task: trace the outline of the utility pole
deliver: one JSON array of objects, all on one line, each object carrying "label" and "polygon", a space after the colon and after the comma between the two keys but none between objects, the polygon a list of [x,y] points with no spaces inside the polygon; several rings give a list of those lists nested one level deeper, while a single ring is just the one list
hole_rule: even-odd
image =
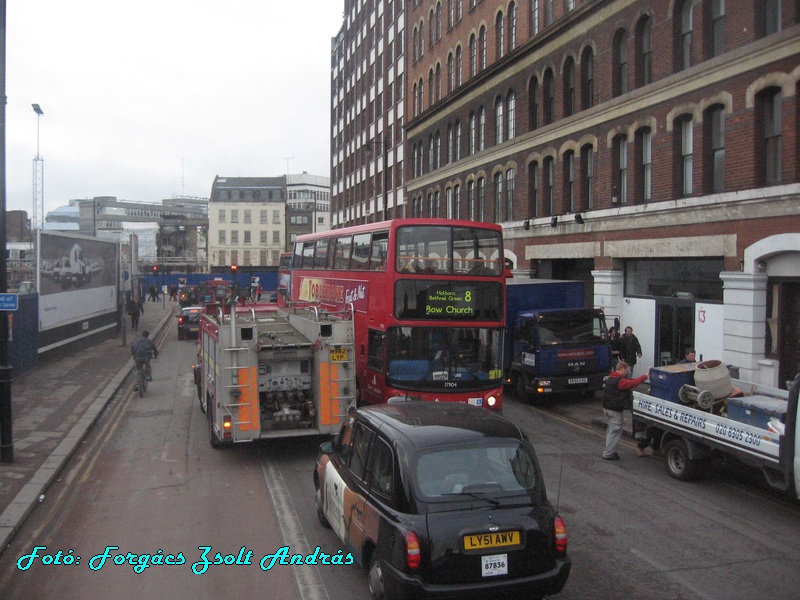
[{"label": "utility pole", "polygon": [[44,113],[39,104],[33,103],[32,107],[37,116],[37,149],[36,156],[33,161],[33,209],[31,222],[32,224],[32,229],[43,229],[44,215],[44,160],[40,153],[39,139],[40,125],[40,120]]}]

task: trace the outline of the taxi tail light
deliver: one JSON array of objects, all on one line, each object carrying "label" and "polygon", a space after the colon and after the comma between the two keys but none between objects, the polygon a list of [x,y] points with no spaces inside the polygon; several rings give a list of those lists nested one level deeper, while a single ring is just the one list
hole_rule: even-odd
[{"label": "taxi tail light", "polygon": [[554,539],[556,552],[560,556],[566,555],[568,541],[566,525],[564,521],[560,516],[556,516],[554,522]]},{"label": "taxi tail light", "polygon": [[181,324],[183,324],[186,320],[186,318],[182,316],[181,315],[178,319],[178,323]]},{"label": "taxi tail light", "polygon": [[405,539],[406,559],[406,563],[409,569],[415,570],[420,566],[421,560],[421,556],[419,538],[415,532],[411,531],[406,534]]},{"label": "taxi tail light", "polygon": [[230,439],[232,432],[232,419],[230,415],[223,416],[223,439]]}]

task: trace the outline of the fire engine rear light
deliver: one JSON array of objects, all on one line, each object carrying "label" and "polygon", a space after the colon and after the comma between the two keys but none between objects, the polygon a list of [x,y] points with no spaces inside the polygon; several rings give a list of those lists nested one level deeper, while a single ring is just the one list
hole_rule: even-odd
[{"label": "fire engine rear light", "polygon": [[223,435],[225,439],[230,439],[232,431],[232,423],[231,416],[227,415],[223,417],[223,424],[222,422],[223,430]]},{"label": "fire engine rear light", "polygon": [[565,556],[567,549],[567,532],[565,523],[560,516],[556,516],[554,522],[554,533],[556,553],[560,556]]},{"label": "fire engine rear light", "polygon": [[420,545],[418,537],[415,532],[412,531],[407,533],[405,537],[406,557],[406,562],[409,569],[416,570],[420,565],[421,560]]}]

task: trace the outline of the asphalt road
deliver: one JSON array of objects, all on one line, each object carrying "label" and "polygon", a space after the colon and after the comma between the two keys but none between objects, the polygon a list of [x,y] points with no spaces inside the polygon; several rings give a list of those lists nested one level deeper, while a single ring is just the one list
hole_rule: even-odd
[{"label": "asphalt road", "polygon": [[[342,547],[335,535],[317,522],[311,475],[320,438],[303,438],[214,450],[209,446],[205,418],[196,399],[190,369],[194,355],[193,342],[178,342],[172,330],[154,366],[154,380],[143,400],[128,391],[114,400],[47,495],[0,558],[0,599],[17,600],[35,598],[92,599],[268,597],[307,600],[368,598],[366,577],[359,567],[276,566],[265,571],[259,562],[284,547],[304,557],[319,549],[333,555]],[[543,410],[507,398],[505,414],[530,434],[544,470],[550,498],[566,521],[574,570],[560,598],[565,600],[606,599],[680,600],[731,598],[795,599],[800,585],[800,505],[767,492],[762,485],[739,479],[735,473],[716,471],[705,481],[687,484],[670,479],[657,459],[636,457],[632,445],[621,448],[621,462],[600,460],[604,432],[575,418],[597,409],[596,401],[574,400],[559,411]],[[240,564],[208,565],[200,559],[206,547],[210,562],[219,551],[221,560]],[[147,568],[135,568],[142,555],[150,555]],[[167,565],[167,554],[184,564]],[[74,564],[64,565],[63,556],[76,557]],[[62,559],[43,557],[61,550]]]}]

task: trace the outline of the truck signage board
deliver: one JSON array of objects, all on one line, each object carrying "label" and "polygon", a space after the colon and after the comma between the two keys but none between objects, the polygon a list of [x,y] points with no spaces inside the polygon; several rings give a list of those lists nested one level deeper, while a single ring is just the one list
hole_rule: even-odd
[{"label": "truck signage board", "polygon": [[0,311],[14,311],[18,310],[19,306],[19,298],[18,294],[14,293],[0,293]]},{"label": "truck signage board", "polygon": [[634,391],[633,412],[635,417],[643,417],[657,425],[660,424],[692,434],[720,445],[743,451],[758,457],[778,461],[779,455],[779,434],[720,416],[707,411],[698,410],[677,403]]}]

